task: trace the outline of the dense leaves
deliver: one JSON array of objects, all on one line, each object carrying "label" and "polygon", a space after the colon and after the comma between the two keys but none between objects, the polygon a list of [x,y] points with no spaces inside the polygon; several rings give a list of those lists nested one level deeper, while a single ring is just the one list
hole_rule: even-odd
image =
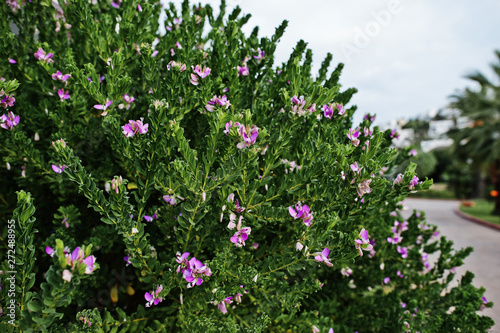
[{"label": "dense leaves", "polygon": [[[300,40],[286,63],[274,64],[275,48],[287,25],[284,21],[271,38],[258,38],[258,28],[248,37],[240,30],[250,16],[241,16],[239,7],[226,17],[224,1],[217,16],[211,7],[192,6],[185,0],[179,13],[173,4],[165,11],[165,33],[159,33],[160,4],[143,1],[71,1],[63,2],[2,3],[1,53],[5,117],[1,121],[2,158],[7,168],[2,169],[2,218],[16,220],[16,252],[28,253],[19,259],[16,322],[11,324],[6,316],[0,317],[2,328],[12,331],[143,332],[197,331],[216,332],[301,332],[315,330],[343,332],[396,331],[483,331],[492,325],[491,319],[475,314],[483,305],[482,290],[471,286],[471,275],[464,276],[459,287],[447,287],[454,277],[453,270],[471,250],[453,251],[449,241],[434,237],[434,231],[418,213],[403,218],[401,201],[411,192],[430,188],[431,180],[419,181],[412,163],[399,175],[391,173],[407,156],[390,147],[393,134],[372,127],[373,117],[368,114],[360,124],[351,124],[355,106],[347,106],[356,89],[343,89],[339,83],[342,63],[326,79],[332,56],[328,54],[317,77],[311,74],[312,51]],[[7,272],[7,255],[0,254],[3,270]],[[10,299],[2,288],[1,300]],[[436,260],[426,258],[435,252]]]}]

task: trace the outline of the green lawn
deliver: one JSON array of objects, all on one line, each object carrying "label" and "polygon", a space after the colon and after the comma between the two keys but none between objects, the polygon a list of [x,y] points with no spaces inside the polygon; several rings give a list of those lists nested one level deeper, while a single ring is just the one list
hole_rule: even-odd
[{"label": "green lawn", "polygon": [[467,214],[485,221],[497,224],[500,224],[500,216],[495,216],[491,215],[495,204],[484,199],[480,199],[478,200],[474,200],[476,206],[472,207],[465,207],[461,205],[459,209],[466,214]]}]

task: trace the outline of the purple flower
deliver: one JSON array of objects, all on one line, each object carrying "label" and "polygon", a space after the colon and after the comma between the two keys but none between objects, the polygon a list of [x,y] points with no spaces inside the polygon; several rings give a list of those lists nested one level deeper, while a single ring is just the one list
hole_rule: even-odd
[{"label": "purple flower", "polygon": [[399,173],[393,183],[393,187],[394,186],[401,183],[403,179],[404,175],[400,173]]},{"label": "purple flower", "polygon": [[353,272],[351,268],[347,267],[341,269],[341,273],[343,276],[347,276],[347,277],[351,276]]},{"label": "purple flower", "polygon": [[48,63],[53,63],[53,61],[51,58],[53,57],[53,53],[46,54],[46,52],[41,48],[39,48],[36,53],[34,53],[35,58],[39,60],[40,61]]},{"label": "purple flower", "polygon": [[167,64],[167,69],[170,70],[172,68],[174,68],[182,72],[187,69],[186,64],[180,63],[174,61],[170,61],[168,65]]},{"label": "purple flower", "polygon": [[7,115],[3,114],[0,118],[0,127],[11,130],[16,126],[18,125],[20,118],[20,117],[18,114],[17,116],[10,111],[10,112],[7,113]]},{"label": "purple flower", "polygon": [[328,266],[333,266],[333,264],[329,261],[328,257],[329,253],[329,249],[328,248],[324,248],[322,252],[318,252],[314,254],[315,256],[315,260],[321,262],[325,263]]},{"label": "purple flower", "polygon": [[145,215],[144,218],[147,222],[151,222],[155,219],[157,219],[157,216],[155,212],[152,216]]},{"label": "purple flower", "polygon": [[94,264],[96,260],[95,256],[91,255],[92,256],[89,256],[84,259],[83,258],[83,262],[86,266],[85,270],[85,274],[91,274],[95,269],[95,268]]},{"label": "purple flower", "polygon": [[112,1],[111,4],[114,8],[120,8],[120,6],[122,2],[121,0],[118,0],[118,2]]},{"label": "purple flower", "polygon": [[385,277],[384,280],[384,284],[388,284],[390,282],[390,278],[389,277]]},{"label": "purple flower", "polygon": [[368,179],[370,180],[365,180],[362,182],[358,184],[357,193],[361,198],[365,193],[370,193],[372,190],[369,186],[372,180],[373,179]]},{"label": "purple flower", "polygon": [[358,251],[361,257],[362,255],[363,257],[363,252],[362,250],[366,251],[370,251],[373,249],[373,245],[371,245],[369,239],[370,237],[367,231],[363,228],[360,232],[359,235],[360,239],[356,239],[355,242],[355,247]]},{"label": "purple flower", "polygon": [[54,256],[55,252],[56,251],[51,248],[52,247],[47,246],[45,250],[47,254],[51,256],[52,257]]},{"label": "purple flower", "polygon": [[358,138],[360,133],[359,134],[359,129],[349,129],[349,134],[347,134],[347,137],[351,140],[352,144],[356,147],[359,145],[360,141]]},{"label": "purple flower", "polygon": [[8,59],[9,63],[14,64],[18,63],[17,62],[16,60],[10,58]]},{"label": "purple flower", "polygon": [[238,76],[248,76],[249,74],[249,68],[245,66],[237,66],[238,74]]},{"label": "purple flower", "polygon": [[370,114],[366,114],[363,119],[372,122],[375,120],[375,116],[371,116]]},{"label": "purple flower", "polygon": [[390,134],[390,138],[394,138],[398,139],[399,138],[399,134],[398,134],[396,129],[392,130]]},{"label": "purple flower", "polygon": [[[224,133],[227,135],[229,134],[229,131],[232,125],[233,125],[232,121],[231,121],[227,123],[226,122],[225,129]],[[208,105],[207,108],[208,110]]]},{"label": "purple flower", "polygon": [[[139,3],[138,7],[138,11],[141,12],[143,11],[141,6],[140,5]],[[156,304],[155,303],[155,305],[156,305]]]},{"label": "purple flower", "polygon": [[176,262],[180,264],[177,268],[177,273],[184,273],[184,272],[188,267],[189,269],[189,261],[187,260],[190,254],[189,252],[186,252],[182,254],[179,252],[177,252],[176,257]]},{"label": "purple flower", "polygon": [[406,247],[404,247],[398,246],[397,248],[397,252],[401,254],[403,259],[408,257],[408,252]]},{"label": "purple flower", "polygon": [[339,116],[340,115],[344,115],[345,114],[345,110],[343,104],[339,104],[335,103],[334,106],[338,111]]},{"label": "purple flower", "polygon": [[187,288],[191,288],[195,285],[201,285],[203,282],[202,276],[211,276],[211,270],[205,265],[194,257],[188,261],[188,267],[184,270],[183,275],[184,279],[188,282]]},{"label": "purple flower", "polygon": [[[221,97],[214,95],[212,99],[211,100],[207,102],[206,109],[211,112],[215,110],[215,106],[217,105],[224,106],[227,110],[231,104],[225,95]],[[227,129],[227,123],[226,125],[226,131]]]},{"label": "purple flower", "polygon": [[363,167],[359,167],[358,163],[356,161],[355,163],[350,165],[351,170],[356,174],[357,172],[358,174],[359,175],[362,168]]},{"label": "purple flower", "polygon": [[198,77],[202,78],[202,79],[206,77],[210,74],[211,70],[210,68],[206,67],[201,68],[200,65],[196,65],[193,69],[194,73],[191,73],[190,77],[191,77],[190,81],[193,85],[197,85],[199,84],[198,79]]},{"label": "purple flower", "polygon": [[208,76],[210,74],[211,70],[210,68],[204,66],[202,69],[200,66],[201,65],[196,65],[193,70],[199,77],[203,79],[204,78]]},{"label": "purple flower", "polygon": [[240,135],[243,139],[243,141],[237,144],[237,149],[242,149],[246,147],[249,147],[255,143],[259,133],[258,132],[258,127],[255,125],[251,125],[253,126],[248,125],[245,127],[244,125],[240,125],[239,129],[239,133]]},{"label": "purple flower", "polygon": [[220,301],[215,301],[214,304],[218,306],[218,309],[224,314],[228,313],[227,312],[226,304],[231,304],[232,302],[232,296],[225,298],[224,300],[219,302]]},{"label": "purple flower", "polygon": [[131,264],[130,257],[129,255],[125,256],[122,258],[125,260],[126,264],[126,266],[129,266]]},{"label": "purple flower", "polygon": [[306,101],[304,98],[304,96],[301,96],[298,98],[294,95],[291,100],[292,105],[292,109],[291,110],[292,114],[297,114],[300,116],[307,112],[303,110],[306,105]]},{"label": "purple flower", "polygon": [[419,178],[416,176],[414,176],[410,182],[409,184],[409,188],[410,190],[414,189],[415,186],[418,185],[419,181]]},{"label": "purple flower", "polygon": [[126,104],[124,104],[122,103],[118,105],[119,109],[123,109],[125,107],[127,110],[130,109],[131,103],[132,103],[136,100],[135,99],[134,97],[127,94],[126,93],[123,97],[123,99]]},{"label": "purple flower", "polygon": [[62,80],[60,81],[64,82],[72,75],[68,74],[64,74],[64,75],[58,70],[56,73],[52,74],[52,79],[55,80]]},{"label": "purple flower", "polygon": [[409,156],[416,156],[417,155],[417,151],[415,149],[412,149],[411,151],[410,149]]},{"label": "purple flower", "polygon": [[331,119],[333,115],[333,108],[330,106],[325,104],[324,106],[323,104],[324,117],[328,119]]},{"label": "purple flower", "polygon": [[[15,102],[15,98],[11,95],[4,95],[1,100],[0,103],[5,110],[8,106],[12,107],[13,106]],[[4,94],[2,90],[4,89],[0,90],[0,97]]]},{"label": "purple flower", "polygon": [[235,211],[238,213],[240,213],[244,211],[245,209],[245,207],[239,205],[239,200],[237,199],[235,199]]},{"label": "purple flower", "polygon": [[52,170],[57,173],[61,174],[67,167],[66,165],[62,165],[62,167],[59,163],[59,165],[52,164]]},{"label": "purple flower", "polygon": [[177,202],[174,196],[166,195],[164,195],[163,198],[163,200],[167,202],[167,203],[171,205],[175,205]]},{"label": "purple flower", "polygon": [[138,134],[143,134],[147,133],[149,125],[150,124],[143,124],[143,118],[140,118],[142,119],[136,121],[130,120],[129,119],[129,124],[122,126],[123,131],[123,135],[124,133],[126,137],[133,137],[135,134],[140,133]]},{"label": "purple flower", "polygon": [[69,99],[70,97],[68,90],[64,91],[64,88],[63,90],[62,88],[58,90],[58,96],[60,97],[61,101],[64,100]]},{"label": "purple flower", "polygon": [[147,302],[145,307],[149,307],[154,304],[155,305],[156,305],[163,301],[163,298],[158,296],[163,289],[163,285],[159,285],[156,290],[151,292],[152,293],[146,292],[144,296]]},{"label": "purple flower", "polygon": [[[249,227],[242,227],[241,223],[243,219],[243,216],[240,216],[238,223],[236,226],[237,231],[235,233],[230,239],[230,241],[236,245],[238,247],[240,247],[245,246],[245,242],[248,238],[251,232],[251,228]],[[230,225],[228,225],[229,230],[234,228],[234,222],[230,221]]]},{"label": "purple flower", "polygon": [[303,222],[306,226],[310,226],[313,215],[310,211],[308,206],[306,205],[302,206],[301,202],[300,201],[295,205],[295,209],[291,206],[289,206],[289,212],[291,216],[295,219],[299,218],[303,220]]},{"label": "purple flower", "polygon": [[113,102],[112,100],[106,99],[106,103],[102,105],[101,104],[95,105],[94,106],[95,109],[102,110],[101,116],[106,116],[107,114],[107,110],[109,107]]},{"label": "purple flower", "polygon": [[260,50],[261,49],[257,49],[257,55],[252,57],[257,60],[257,61],[259,64],[261,60],[265,58],[265,52]]}]

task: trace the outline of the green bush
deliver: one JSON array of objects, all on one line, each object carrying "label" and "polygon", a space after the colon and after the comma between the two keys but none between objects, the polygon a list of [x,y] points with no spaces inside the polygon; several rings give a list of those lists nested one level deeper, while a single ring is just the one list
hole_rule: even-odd
[{"label": "green bush", "polygon": [[[391,148],[391,134],[371,127],[373,118],[368,114],[359,126],[351,123],[356,106],[346,107],[355,89],[342,90],[338,81],[343,64],[327,75],[332,56],[328,55],[315,78],[311,73],[312,53],[301,40],[286,63],[274,65],[274,52],[287,24],[283,22],[272,37],[257,39],[258,28],[248,37],[240,30],[250,16],[241,16],[239,7],[226,17],[224,1],[217,16],[209,5],[203,8],[184,2],[180,13],[172,4],[166,11],[167,34],[158,34],[161,4],[144,1],[37,1],[20,3],[11,0],[1,5],[1,94],[5,114],[1,119],[2,160],[7,167],[1,170],[2,231],[2,284],[0,299],[3,309],[0,324],[3,331],[98,332],[301,332],[333,329],[337,332],[404,331],[447,332],[459,330],[484,332],[493,322],[475,312],[489,302],[481,300],[484,290],[471,286],[472,274],[466,273],[458,287],[448,288],[455,269],[472,249],[453,251],[449,240],[435,238],[435,227],[427,226],[418,212],[406,221],[400,213],[400,201],[411,192],[428,189],[432,182],[418,180],[413,163],[393,181],[383,177],[408,157]],[[436,263],[429,262],[427,254],[439,253]]]}]

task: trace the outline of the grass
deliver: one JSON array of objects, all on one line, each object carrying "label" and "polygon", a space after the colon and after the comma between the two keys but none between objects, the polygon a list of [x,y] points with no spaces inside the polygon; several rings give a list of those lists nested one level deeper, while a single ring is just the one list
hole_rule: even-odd
[{"label": "grass", "polygon": [[480,199],[478,200],[474,200],[475,206],[473,207],[465,207],[462,205],[458,208],[464,213],[485,221],[496,224],[500,224],[500,216],[490,214],[492,213],[494,207],[494,203],[488,201],[484,199]]}]

